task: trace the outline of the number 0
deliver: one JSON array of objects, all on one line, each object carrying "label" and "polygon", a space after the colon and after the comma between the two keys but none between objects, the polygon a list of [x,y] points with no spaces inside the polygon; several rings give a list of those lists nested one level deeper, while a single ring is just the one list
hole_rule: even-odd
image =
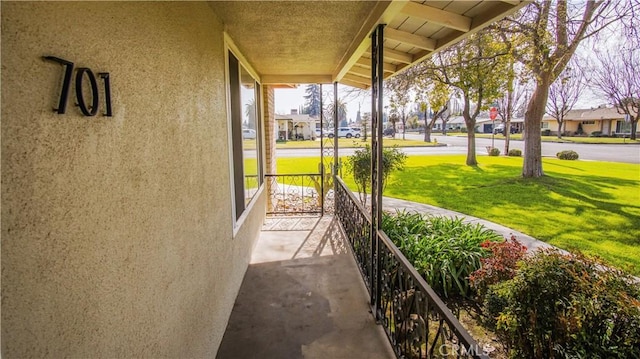
[{"label": "number 0", "polygon": [[[85,116],[95,116],[97,112],[98,108],[99,100],[98,88],[96,78],[92,71],[88,68],[78,68],[76,76],[76,95],[80,109]],[[88,109],[84,100],[84,97],[82,89],[84,74],[85,72],[89,79],[91,88],[92,96],[92,106]]]}]

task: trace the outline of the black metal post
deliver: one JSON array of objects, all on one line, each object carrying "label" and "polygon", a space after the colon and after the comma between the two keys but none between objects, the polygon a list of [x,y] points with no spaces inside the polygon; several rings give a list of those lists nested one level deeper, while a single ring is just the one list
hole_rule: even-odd
[{"label": "black metal post", "polygon": [[371,225],[370,230],[372,275],[371,276],[371,301],[377,321],[381,319],[380,307],[381,289],[380,282],[381,278],[379,254],[378,231],[380,227],[382,208],[382,119],[381,119],[383,100],[383,91],[382,87],[383,75],[383,43],[384,39],[383,34],[384,25],[380,24],[373,32],[371,36],[372,42],[371,64],[372,74],[372,113],[371,160]]},{"label": "black metal post", "polygon": [[[334,81],[334,104],[333,109],[334,109],[333,113],[334,121],[333,120],[334,128],[333,127],[334,135],[334,176],[338,175],[339,166],[338,162],[339,158],[338,153],[339,148],[338,147],[338,108],[337,104],[338,100],[338,83]],[[337,191],[337,184],[334,179],[334,198]],[[337,204],[337,201],[334,200],[334,203]]]},{"label": "black metal post", "polygon": [[321,205],[321,216],[324,216],[324,211],[325,199],[324,195],[325,175],[324,156],[323,133],[324,124],[323,121],[323,99],[322,84],[320,84],[320,128],[320,163],[321,187],[321,193],[319,194],[321,197],[320,203]]}]

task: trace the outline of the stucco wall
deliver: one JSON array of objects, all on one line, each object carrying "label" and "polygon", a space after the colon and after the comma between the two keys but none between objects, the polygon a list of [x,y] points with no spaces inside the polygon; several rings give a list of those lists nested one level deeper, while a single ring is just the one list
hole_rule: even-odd
[{"label": "stucco wall", "polygon": [[[205,3],[54,2],[2,3],[2,358],[49,357],[214,357],[246,268],[264,212],[264,196],[259,197],[252,213],[233,239],[226,114],[222,23]],[[84,117],[74,105],[73,86],[65,116],[52,112],[58,98],[61,66],[41,60],[42,55],[54,55],[95,71],[110,71],[114,117]]]}]

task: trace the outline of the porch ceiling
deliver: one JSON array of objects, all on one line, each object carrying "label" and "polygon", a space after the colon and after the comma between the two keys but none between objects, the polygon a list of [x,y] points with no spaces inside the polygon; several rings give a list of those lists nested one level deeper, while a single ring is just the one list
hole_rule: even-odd
[{"label": "porch ceiling", "polygon": [[527,1],[513,0],[491,1],[393,1],[214,1],[209,3],[225,25],[225,29],[241,52],[259,74],[263,84],[329,83],[336,81],[352,86],[364,88],[370,86],[370,45],[369,34],[379,24],[387,24],[385,31],[385,75],[390,76],[424,59],[486,26],[512,13],[524,5]]}]

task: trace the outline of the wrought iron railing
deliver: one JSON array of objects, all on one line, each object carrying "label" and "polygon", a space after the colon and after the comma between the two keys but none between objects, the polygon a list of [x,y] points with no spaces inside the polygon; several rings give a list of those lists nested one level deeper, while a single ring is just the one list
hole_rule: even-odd
[{"label": "wrought iron railing", "polygon": [[372,247],[370,240],[370,220],[363,208],[342,180],[338,178],[336,193],[336,214],[345,232],[372,299],[372,305],[376,318],[383,327],[398,358],[489,358],[462,326],[458,320],[417,271],[383,231],[378,230]]},{"label": "wrought iron railing", "polygon": [[370,217],[359,202],[354,195],[346,186],[340,177],[336,177],[337,186],[336,186],[334,199],[336,204],[335,209],[335,215],[338,219],[352,248],[365,283],[371,294],[372,268],[372,251],[370,231],[371,223]]},{"label": "wrought iron railing", "polygon": [[309,173],[307,174],[266,174],[265,177],[269,194],[267,213],[271,215],[290,215],[313,214],[322,214],[323,202],[323,198],[318,194],[323,193],[323,183],[321,174]]}]

